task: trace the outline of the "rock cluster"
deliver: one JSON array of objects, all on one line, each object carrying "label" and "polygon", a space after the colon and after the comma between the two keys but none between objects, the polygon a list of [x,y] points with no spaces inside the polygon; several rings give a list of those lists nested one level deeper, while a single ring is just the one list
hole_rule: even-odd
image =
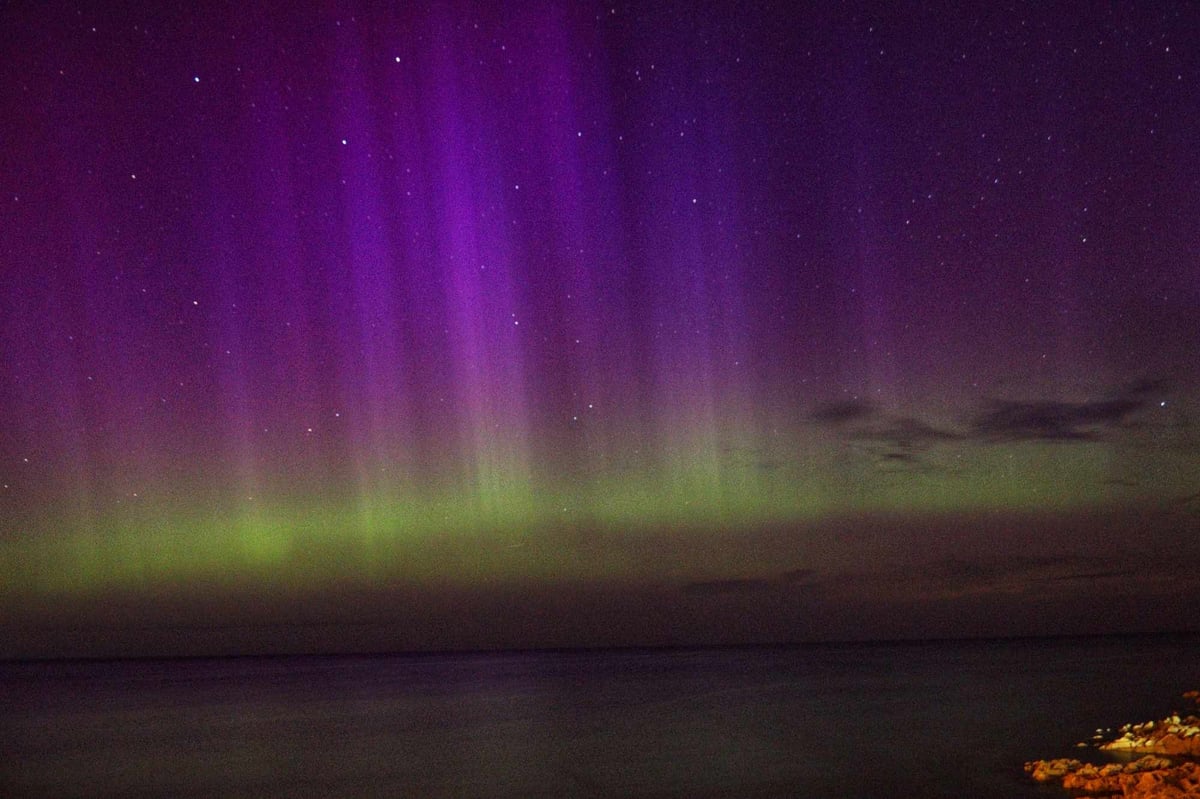
[{"label": "rock cluster", "polygon": [[[1024,769],[1038,782],[1061,782],[1063,787],[1077,794],[1096,796],[1117,796],[1141,799],[1175,799],[1184,797],[1200,799],[1200,763],[1186,758],[1200,758],[1200,716],[1174,714],[1166,719],[1138,724],[1128,724],[1120,728],[1120,737],[1098,744],[1100,750],[1144,754],[1142,758],[1133,762],[1098,766],[1071,759],[1040,760],[1027,763]],[[1190,691],[1183,696],[1200,704],[1200,691]],[[1096,739],[1104,739],[1103,731],[1097,731]]]},{"label": "rock cluster", "polygon": [[1114,763],[1098,766],[1071,759],[1060,759],[1027,763],[1025,767],[1034,780],[1041,782],[1060,781],[1065,789],[1082,794],[1097,796],[1119,796],[1134,799],[1179,799],[1200,797],[1200,764],[1188,761],[1180,763],[1154,755],[1147,755],[1136,761],[1125,764]]},{"label": "rock cluster", "polygon": [[1125,750],[1137,753],[1148,753],[1178,756],[1200,757],[1200,718],[1193,716],[1182,718],[1177,714],[1158,722],[1150,721],[1143,724],[1127,724],[1120,728],[1121,736],[1116,739],[1100,745],[1099,749],[1111,751]]}]

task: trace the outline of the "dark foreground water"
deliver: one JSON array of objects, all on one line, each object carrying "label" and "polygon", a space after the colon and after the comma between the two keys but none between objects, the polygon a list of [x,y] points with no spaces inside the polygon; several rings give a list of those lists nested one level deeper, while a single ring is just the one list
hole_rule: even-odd
[{"label": "dark foreground water", "polygon": [[675,651],[627,651],[429,656],[325,657],[0,664],[0,796],[227,797],[775,797],[947,797],[981,799],[1056,796],[1027,782],[1020,765],[1035,757],[1078,753],[1071,745],[1103,727],[1156,718],[1184,705],[1178,694],[1200,685],[1200,636],[1175,636]]}]

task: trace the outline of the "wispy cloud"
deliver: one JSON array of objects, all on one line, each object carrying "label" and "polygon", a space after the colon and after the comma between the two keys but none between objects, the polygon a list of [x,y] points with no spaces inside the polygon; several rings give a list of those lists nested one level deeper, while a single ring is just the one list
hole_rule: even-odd
[{"label": "wispy cloud", "polygon": [[811,569],[794,569],[783,572],[779,577],[779,582],[790,584],[808,583],[816,576],[816,572]]},{"label": "wispy cloud", "polygon": [[810,414],[810,420],[818,424],[840,426],[868,419],[876,414],[876,408],[870,403],[856,400],[850,401],[828,403],[820,405]]},{"label": "wispy cloud", "polygon": [[930,471],[932,467],[919,455],[938,443],[954,441],[963,438],[959,432],[935,426],[913,416],[892,416],[884,413],[870,403],[857,401],[824,404],[815,408],[808,419],[815,424],[832,429],[840,436],[864,446],[881,467],[894,471]]},{"label": "wispy cloud", "polygon": [[971,421],[970,434],[986,442],[1025,441],[1095,441],[1104,439],[1115,430],[1133,425],[1135,416],[1150,405],[1153,398],[1161,395],[1169,389],[1170,382],[1165,378],[1143,378],[1120,387],[1103,399],[1079,402],[1069,402],[1052,400],[1016,401],[994,401]]},{"label": "wispy cloud", "polygon": [[1103,557],[1087,557],[1064,555],[1032,556],[1019,555],[998,558],[974,560],[948,559],[930,564],[926,570],[930,582],[952,588],[975,588],[1020,587],[1043,583],[1088,580],[1129,575],[1134,571],[1128,568],[1117,568],[1120,562]]},{"label": "wispy cloud", "polygon": [[895,460],[911,460],[914,453],[921,452],[938,443],[959,440],[962,435],[953,431],[939,428],[912,417],[882,417],[853,431],[849,436],[853,439],[870,442],[882,445],[883,449],[880,454]]},{"label": "wispy cloud", "polygon": [[832,430],[847,439],[876,445],[874,453],[883,462],[901,466],[920,464],[917,454],[939,444],[954,442],[998,443],[1024,441],[1065,442],[1087,442],[1104,440],[1116,431],[1136,426],[1138,415],[1169,389],[1169,381],[1163,378],[1145,378],[1122,386],[1101,399],[1075,402],[1054,399],[992,400],[957,429],[936,426],[914,416],[891,416],[866,401],[833,402],[817,406],[809,415],[809,421]]},{"label": "wispy cloud", "polygon": [[770,577],[742,578],[731,578],[688,582],[681,586],[683,593],[700,596],[736,595],[756,593],[772,589],[785,589],[794,590],[817,585],[819,581],[814,570],[801,568],[788,570]]},{"label": "wispy cloud", "polygon": [[688,582],[682,588],[684,593],[703,596],[708,596],[752,593],[764,590],[771,586],[771,582],[765,579],[749,578],[732,578],[713,580]]},{"label": "wispy cloud", "polygon": [[1077,403],[1048,401],[1028,402],[993,402],[990,407],[972,421],[971,432],[974,436],[989,442],[1031,440],[1054,441],[1090,441],[1099,440],[1112,429],[1124,423],[1146,404],[1145,400],[1129,398]]},{"label": "wispy cloud", "polygon": [[1010,556],[996,558],[944,559],[916,565],[896,566],[877,571],[830,575],[821,584],[827,595],[850,597],[871,597],[883,601],[949,599],[990,596],[1009,596],[1046,597],[1079,590],[1079,586],[1116,595],[1126,595],[1146,591],[1151,592],[1196,584],[1198,579],[1174,563],[1130,563],[1128,558],[1072,555]]}]

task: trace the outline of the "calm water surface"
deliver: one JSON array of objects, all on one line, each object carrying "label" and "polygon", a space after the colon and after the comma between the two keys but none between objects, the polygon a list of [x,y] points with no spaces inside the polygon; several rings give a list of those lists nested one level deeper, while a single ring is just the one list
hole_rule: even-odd
[{"label": "calm water surface", "polygon": [[663,650],[426,656],[326,657],[0,664],[0,796],[223,797],[793,797],[971,797],[978,799],[1056,796],[1027,782],[1020,765],[1030,758],[1080,753],[1071,746],[1101,728],[1159,717],[1184,705],[1178,694],[1200,685],[1200,636],[1175,636],[672,651]]}]

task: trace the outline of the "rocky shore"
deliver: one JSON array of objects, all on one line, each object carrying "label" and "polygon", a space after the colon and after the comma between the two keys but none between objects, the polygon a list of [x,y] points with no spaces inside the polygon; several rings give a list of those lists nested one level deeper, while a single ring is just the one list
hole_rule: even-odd
[{"label": "rocky shore", "polygon": [[[1165,719],[1137,724],[1127,724],[1119,728],[1117,737],[1107,740],[1106,730],[1097,730],[1094,744],[1080,743],[1080,747],[1094,746],[1103,751],[1144,755],[1139,759],[1125,763],[1111,763],[1099,766],[1072,759],[1038,760],[1025,764],[1025,769],[1034,780],[1043,783],[1061,782],[1062,787],[1076,795],[1132,797],[1136,799],[1175,799],[1200,795],[1200,731],[1200,718],[1195,713],[1184,715],[1175,713]],[[1184,695],[1200,713],[1200,691],[1190,691]]]}]

